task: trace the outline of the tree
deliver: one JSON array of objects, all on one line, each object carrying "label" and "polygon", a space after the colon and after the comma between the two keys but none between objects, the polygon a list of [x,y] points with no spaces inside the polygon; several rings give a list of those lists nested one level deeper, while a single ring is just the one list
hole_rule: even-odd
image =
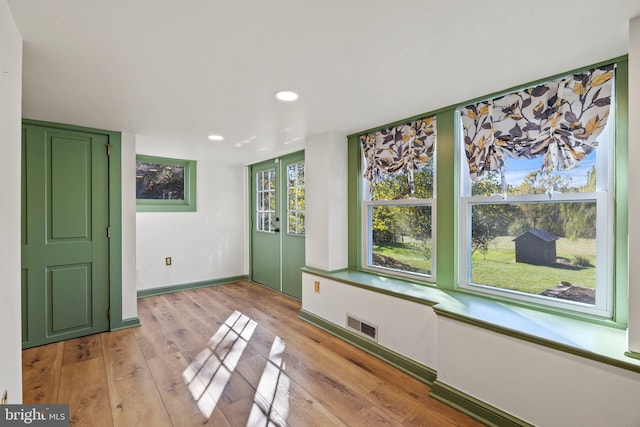
[{"label": "tree", "polygon": [[168,164],[137,162],[137,168],[136,173],[137,177],[137,182],[136,195],[138,199],[173,199],[184,200],[184,167]]},{"label": "tree", "polygon": [[[523,203],[519,205],[523,220],[522,228],[530,229],[534,229],[538,228],[543,229],[558,236],[565,236],[564,225],[562,220],[561,207],[559,203]],[[539,169],[528,174],[521,185],[514,189],[514,194],[543,194],[549,190],[549,185],[552,185],[555,190],[562,191],[566,191],[570,186],[570,179],[562,179],[558,175],[550,177]]]},{"label": "tree", "polygon": [[[490,244],[497,236],[504,235],[508,235],[510,226],[520,214],[520,210],[518,206],[509,204],[476,204],[472,206],[471,220],[472,232],[472,254],[478,251],[486,255]],[[502,193],[502,187],[496,175],[491,175],[481,180],[476,182],[472,186],[472,194],[477,195],[488,195]]]},{"label": "tree", "polygon": [[[422,206],[375,206],[372,213],[372,227],[374,244],[393,243],[401,241],[404,236],[410,236],[415,239],[425,242],[430,239],[431,234],[432,216],[431,208]],[[431,198],[433,193],[433,169],[431,163],[421,171],[414,173],[414,193],[411,193],[408,179],[405,174],[388,176],[378,182],[372,195],[372,200],[399,200],[411,198]]]},{"label": "tree", "polygon": [[[596,221],[597,211],[595,202],[576,202],[572,203],[566,203],[562,204],[561,214],[566,236],[571,239],[583,238],[592,239],[596,237]],[[584,186],[580,187],[577,191],[582,192],[596,192],[596,170],[594,165],[587,173],[587,181]]]}]

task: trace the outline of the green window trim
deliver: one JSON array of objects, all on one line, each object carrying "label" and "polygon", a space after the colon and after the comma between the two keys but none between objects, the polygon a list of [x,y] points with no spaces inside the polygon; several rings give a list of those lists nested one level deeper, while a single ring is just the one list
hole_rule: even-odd
[{"label": "green window trim", "polygon": [[150,199],[136,199],[136,208],[137,212],[194,212],[197,210],[196,199],[196,184],[197,172],[196,161],[144,155],[138,154],[136,157],[136,162],[156,163],[165,165],[180,166],[184,167],[184,200]]},{"label": "green window trim", "polygon": [[[430,115],[437,115],[437,127],[438,143],[436,149],[436,192],[438,199],[436,210],[437,223],[434,232],[436,237],[435,270],[439,273],[435,284],[424,281],[421,285],[473,296],[474,292],[458,289],[459,273],[458,247],[459,243],[459,176],[460,172],[458,142],[455,115],[458,108],[486,99],[506,94],[591,68],[612,63],[617,63],[615,92],[617,121],[615,130],[614,175],[614,195],[613,218],[615,222],[613,229],[614,248],[613,259],[613,278],[614,294],[613,315],[612,319],[598,318],[571,311],[556,309],[540,304],[530,303],[499,297],[490,297],[497,301],[529,307],[540,311],[553,313],[563,317],[580,319],[592,323],[622,328],[626,327],[628,316],[627,298],[628,278],[628,249],[627,245],[628,193],[628,56],[623,56],[527,83],[492,94],[459,103],[349,135],[348,143],[348,266],[350,270],[365,271],[362,267],[362,168],[359,136]],[[488,298],[480,294],[478,298]]]}]

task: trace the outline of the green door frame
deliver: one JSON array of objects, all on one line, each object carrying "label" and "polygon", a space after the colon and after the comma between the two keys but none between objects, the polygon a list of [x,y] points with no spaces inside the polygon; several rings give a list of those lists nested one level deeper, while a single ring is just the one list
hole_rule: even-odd
[{"label": "green door frame", "polygon": [[[269,159],[255,164],[249,165],[247,168],[248,179],[249,215],[249,242],[248,246],[249,256],[249,279],[254,281],[253,260],[253,235],[255,224],[255,212],[256,204],[255,197],[254,178],[255,172],[265,169],[271,165],[276,165],[277,173],[277,184],[279,189],[277,197],[277,210],[281,219],[279,222],[280,234],[280,241],[279,245],[283,245],[287,239],[300,240],[303,242],[301,252],[304,253],[304,236],[288,236],[287,229],[288,221],[286,217],[287,213],[286,174],[285,168],[287,164],[295,163],[299,161],[304,161],[304,150],[302,150],[276,158]],[[283,251],[281,247],[279,255],[280,280],[279,291],[295,298],[301,299],[301,288],[299,292],[292,292],[290,287],[285,287],[283,283],[284,277],[287,276],[284,272],[285,268],[291,269],[295,267],[289,259],[282,259]],[[304,267],[304,255],[303,258],[303,263],[300,267]]]},{"label": "green door frame", "polygon": [[[23,119],[21,124],[99,134],[107,136],[109,142],[110,150],[108,170],[109,174],[108,182],[109,192],[109,211],[108,216],[110,230],[109,251],[109,323],[110,330],[116,330],[131,326],[128,322],[124,322],[122,318],[122,168],[121,164],[122,148],[122,140],[120,132],[111,131],[65,124],[28,119]],[[24,209],[24,200],[22,206]]]}]

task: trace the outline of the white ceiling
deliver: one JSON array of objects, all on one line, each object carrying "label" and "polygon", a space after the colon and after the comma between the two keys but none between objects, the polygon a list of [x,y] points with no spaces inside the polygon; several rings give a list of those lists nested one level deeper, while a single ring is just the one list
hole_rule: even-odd
[{"label": "white ceiling", "polygon": [[[8,0],[24,42],[23,117],[130,132],[155,145],[158,154],[171,155],[186,148],[199,157],[246,164],[303,148],[305,138],[331,131],[348,134],[429,111],[554,74],[626,54],[629,19],[640,14],[640,0],[535,0],[315,0]],[[294,105],[275,101],[273,94],[282,88],[299,92],[300,98]],[[206,138],[211,132],[225,136],[224,142],[212,142]]]}]

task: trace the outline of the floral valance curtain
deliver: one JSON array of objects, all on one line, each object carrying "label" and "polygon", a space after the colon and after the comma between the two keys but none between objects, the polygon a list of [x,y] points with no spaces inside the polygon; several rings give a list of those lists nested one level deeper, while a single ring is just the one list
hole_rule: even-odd
[{"label": "floral valance curtain", "polygon": [[365,163],[363,176],[371,183],[372,192],[377,181],[386,176],[403,174],[407,176],[411,192],[413,193],[413,174],[422,170],[429,162],[433,155],[436,138],[436,116],[430,116],[402,125],[359,136]]},{"label": "floral valance curtain", "polygon": [[597,147],[597,139],[606,124],[610,109],[614,64],[601,67],[504,96],[465,107],[460,109],[464,135],[465,150],[471,177],[474,181],[492,171],[500,170],[504,178],[505,154],[520,159],[544,156],[542,169],[546,172],[570,169],[576,166]]}]

